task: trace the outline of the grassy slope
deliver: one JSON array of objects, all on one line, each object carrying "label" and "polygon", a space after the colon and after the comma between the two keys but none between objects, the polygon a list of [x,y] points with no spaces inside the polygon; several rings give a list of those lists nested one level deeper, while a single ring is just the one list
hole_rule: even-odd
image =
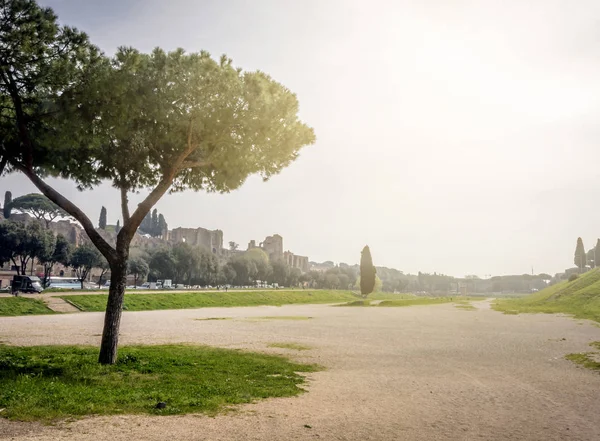
[{"label": "grassy slope", "polygon": [[572,314],[577,318],[591,319],[600,322],[600,269],[595,269],[584,274],[573,282],[564,281],[549,287],[539,292],[523,298],[517,299],[497,300],[493,306],[496,310],[511,314],[522,313],[563,313]]},{"label": "grassy slope", "polygon": [[[194,412],[214,413],[229,405],[251,402],[259,398],[293,396],[302,392],[300,386],[305,379],[296,372],[314,372],[319,366],[294,363],[282,357],[231,350],[181,345],[124,347],[120,349],[118,364],[111,366],[103,366],[97,363],[97,348],[56,346],[14,347],[0,345],[0,405],[2,417],[21,420],[49,420],[71,416],[144,413],[163,414],[178,414]],[[156,409],[157,402],[166,402],[166,409]]]},{"label": "grassy slope", "polygon": [[55,313],[51,310],[41,301],[42,300],[19,297],[2,297],[0,300],[0,316],[15,316],[26,315],[49,314]]},{"label": "grassy slope", "polygon": [[[124,309],[131,311],[199,308],[204,307],[224,307],[270,305],[333,303],[349,301],[356,298],[349,292],[343,291],[305,291],[266,291],[244,292],[227,292],[172,293],[158,294],[125,294]],[[60,297],[71,302],[84,311],[105,311],[107,295],[74,295]]]}]

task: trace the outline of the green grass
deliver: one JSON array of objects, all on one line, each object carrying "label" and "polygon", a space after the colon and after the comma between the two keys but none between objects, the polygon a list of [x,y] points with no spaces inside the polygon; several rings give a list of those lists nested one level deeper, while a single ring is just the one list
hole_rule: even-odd
[{"label": "green grass", "polygon": [[498,300],[492,305],[494,309],[508,314],[531,313],[562,313],[571,314],[576,318],[589,319],[600,322],[600,269],[595,269],[584,274],[572,282],[564,281],[533,294],[519,299]]},{"label": "green grass", "polygon": [[[244,292],[212,292],[153,294],[125,294],[124,309],[131,311],[200,308],[204,307],[224,307],[268,305],[301,304],[337,303],[351,300],[355,298],[349,291],[306,291],[266,291]],[[83,311],[105,311],[107,295],[72,295],[60,297],[67,300]]]},{"label": "green grass", "polygon": [[[564,357],[569,360],[586,368],[594,370],[600,371],[600,352],[589,352],[585,353],[581,353],[569,354]],[[600,350],[600,342],[594,342],[589,345],[598,350]]]},{"label": "green grass", "polygon": [[288,349],[292,350],[303,351],[312,349],[312,347],[295,343],[289,343],[282,342],[278,343],[272,343],[268,345],[268,347],[277,348]]},{"label": "green grass", "polygon": [[[167,346],[133,346],[120,348],[118,363],[110,367],[97,364],[98,348],[57,346],[19,347],[0,346],[0,408],[4,409],[0,416],[18,420],[54,420],[73,416],[123,414],[158,414],[167,415],[199,412],[213,414],[230,406],[270,397],[287,397],[301,394],[304,377],[297,372],[314,372],[320,368],[316,365],[297,364],[278,356],[197,346],[171,345]],[[157,402],[166,402],[166,409],[156,409]]]},{"label": "green grass", "polygon": [[28,315],[51,314],[56,313],[49,309],[41,300],[19,297],[2,297],[0,300],[0,316],[15,316]]}]

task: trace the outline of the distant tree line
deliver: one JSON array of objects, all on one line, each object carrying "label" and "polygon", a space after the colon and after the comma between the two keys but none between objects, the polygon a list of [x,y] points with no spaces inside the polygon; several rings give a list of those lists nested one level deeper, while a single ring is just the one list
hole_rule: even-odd
[{"label": "distant tree line", "polygon": [[54,265],[59,263],[67,267],[71,267],[80,281],[83,289],[83,283],[88,277],[93,267],[101,270],[99,284],[108,269],[106,259],[90,244],[84,244],[78,247],[73,247],[63,235],[55,234],[38,221],[27,223],[8,220],[0,223],[0,266],[10,265],[15,271],[17,275],[33,274],[35,261],[43,266],[42,285],[47,286]]},{"label": "distant tree line", "polygon": [[297,286],[301,279],[302,272],[297,268],[291,268],[283,261],[270,262],[268,257],[262,249],[254,249],[234,254],[226,262],[220,262],[217,256],[206,248],[181,242],[171,247],[164,247],[146,252],[140,258],[146,261],[149,269],[148,280],[153,281],[169,279],[174,283],[195,286],[217,286],[221,285],[242,286],[255,286],[258,281],[270,284],[276,284],[280,286]]}]

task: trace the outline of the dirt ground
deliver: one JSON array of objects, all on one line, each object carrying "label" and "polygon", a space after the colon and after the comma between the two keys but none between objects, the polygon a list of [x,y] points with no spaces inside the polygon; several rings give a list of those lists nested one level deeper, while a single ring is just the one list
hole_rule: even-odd
[{"label": "dirt ground", "polygon": [[[478,302],[476,311],[460,310],[449,304],[398,308],[344,308],[321,305],[300,305],[276,307],[220,308],[168,311],[124,312],[121,344],[144,343],[188,342],[285,354],[300,360],[320,363],[328,369],[309,376],[308,393],[293,398],[271,399],[240,407],[237,411],[213,418],[200,415],[165,417],[136,416],[96,417],[49,426],[0,420],[0,439],[45,441],[50,440],[316,440],[600,440],[600,374],[579,367],[564,359],[565,353],[589,351],[588,343],[600,340],[600,328],[591,323],[552,315],[503,315],[489,309],[487,302]],[[17,345],[48,344],[99,344],[102,321],[100,312],[48,316],[0,318],[0,341]],[[314,348],[304,352],[266,347],[271,342],[297,342]],[[263,316],[307,316],[309,320],[250,319]],[[199,321],[195,318],[234,317],[230,320]]]}]

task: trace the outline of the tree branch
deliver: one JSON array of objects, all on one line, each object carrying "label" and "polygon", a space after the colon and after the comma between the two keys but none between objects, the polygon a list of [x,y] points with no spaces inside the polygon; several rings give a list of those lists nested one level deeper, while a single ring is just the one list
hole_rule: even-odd
[{"label": "tree branch", "polygon": [[190,120],[188,131],[187,148],[173,161],[171,166],[163,172],[163,177],[157,185],[143,201],[138,206],[130,218],[128,223],[125,223],[118,235],[117,243],[129,243],[143,219],[150,210],[166,192],[170,187],[178,172],[182,169],[182,165],[189,155],[193,152],[196,147],[193,143],[193,119]]},{"label": "tree branch", "polygon": [[18,274],[16,275],[20,275],[20,266],[18,265],[17,264],[15,257],[13,257],[15,256],[11,257],[11,261],[12,261],[14,267],[18,268],[17,271]]},{"label": "tree branch", "polygon": [[128,204],[127,188],[123,187],[120,189],[121,193],[121,207],[122,211],[123,223],[124,225],[128,223],[130,219],[130,214]]},{"label": "tree branch", "polygon": [[8,162],[8,158],[5,154],[0,161],[0,175],[1,177],[3,173],[6,166]]},{"label": "tree branch", "polygon": [[203,161],[184,161],[179,168],[179,170],[182,170],[192,168],[198,168],[205,167],[211,165],[211,162]]},{"label": "tree branch", "polygon": [[29,169],[21,164],[10,162],[13,166],[25,174],[31,181],[45,196],[72,216],[81,224],[90,239],[98,249],[106,258],[110,262],[116,260],[117,257],[115,249],[110,246],[96,230],[88,217],[74,204],[42,180],[33,170]]},{"label": "tree branch", "polygon": [[24,156],[28,169],[33,169],[33,151],[31,142],[25,123],[25,114],[23,110],[21,97],[18,92],[18,90],[10,73],[3,67],[0,71],[0,76],[6,85],[13,103],[19,135],[21,143],[25,148]]},{"label": "tree branch", "polygon": [[143,219],[155,203],[164,195],[171,185],[175,177],[176,173],[173,168],[167,173],[165,173],[162,179],[146,198],[139,204],[137,208],[131,216],[128,223],[125,223],[118,235],[118,242],[124,239],[127,244],[130,241]]}]

